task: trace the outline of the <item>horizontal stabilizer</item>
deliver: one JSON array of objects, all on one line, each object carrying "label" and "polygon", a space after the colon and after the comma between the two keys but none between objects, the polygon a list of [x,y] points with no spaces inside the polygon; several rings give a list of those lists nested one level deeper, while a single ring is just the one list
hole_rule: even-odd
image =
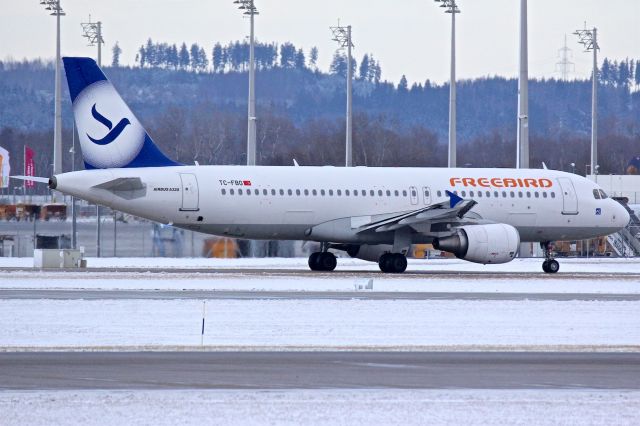
[{"label": "horizontal stabilizer", "polygon": [[26,181],[33,181],[41,183],[49,183],[49,178],[45,177],[25,176],[10,176],[10,178]]}]

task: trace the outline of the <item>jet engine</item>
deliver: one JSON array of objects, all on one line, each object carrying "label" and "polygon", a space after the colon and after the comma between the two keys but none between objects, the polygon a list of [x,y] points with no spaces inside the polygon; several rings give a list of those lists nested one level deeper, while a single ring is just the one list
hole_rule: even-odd
[{"label": "jet engine", "polygon": [[519,248],[520,240],[519,233],[513,226],[506,224],[490,224],[486,225],[470,225],[457,228],[455,234],[446,237],[434,239],[433,247],[437,249],[452,253],[457,257],[471,262],[485,264],[494,264],[510,262],[517,254]]},{"label": "jet engine", "polygon": [[372,245],[365,244],[361,245],[350,245],[346,250],[347,254],[351,257],[373,262],[378,262],[383,254],[388,253],[392,251],[392,246],[384,244],[376,245]]}]

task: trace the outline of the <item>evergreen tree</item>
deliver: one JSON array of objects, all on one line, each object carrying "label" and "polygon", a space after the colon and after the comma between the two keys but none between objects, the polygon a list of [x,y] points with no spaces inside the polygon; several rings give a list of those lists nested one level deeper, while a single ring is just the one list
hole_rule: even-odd
[{"label": "evergreen tree", "polygon": [[190,51],[191,63],[190,65],[192,70],[197,71],[199,67],[200,61],[200,48],[197,43],[195,43],[191,45]]},{"label": "evergreen tree", "polygon": [[405,75],[402,75],[401,79],[397,87],[398,92],[403,94],[408,92],[408,82]]},{"label": "evergreen tree", "polygon": [[168,53],[168,65],[174,69],[178,69],[180,63],[178,51],[177,46],[174,44],[169,48]]},{"label": "evergreen tree", "polygon": [[198,64],[198,70],[202,72],[202,71],[206,71],[209,65],[209,62],[205,51],[202,47],[199,49],[199,53],[198,55],[199,59]]},{"label": "evergreen tree", "polygon": [[190,63],[190,56],[189,51],[187,48],[186,43],[183,42],[180,49],[178,56],[178,60],[179,68],[183,70],[185,70],[189,67]]},{"label": "evergreen tree", "polygon": [[369,76],[369,55],[365,54],[362,59],[359,69],[359,75],[360,79],[364,80],[368,80]]},{"label": "evergreen tree", "polygon": [[347,61],[345,55],[337,51],[334,55],[333,59],[330,66],[330,73],[336,75],[343,76],[341,77],[346,77],[347,71]]},{"label": "evergreen tree", "polygon": [[317,64],[319,52],[318,54],[318,48],[314,46],[314,47],[311,48],[309,55],[309,63],[312,68],[316,70],[317,70]]},{"label": "evergreen tree", "polygon": [[212,53],[212,64],[214,72],[219,72],[224,69],[223,54],[223,49],[220,43],[215,43]]},{"label": "evergreen tree", "polygon": [[302,49],[299,49],[296,54],[295,59],[295,67],[296,69],[301,70],[305,69],[306,59],[304,53]]},{"label": "evergreen tree", "polygon": [[112,49],[112,67],[119,67],[120,65],[120,56],[122,52],[122,50],[119,46],[118,42],[116,42]]},{"label": "evergreen tree", "polygon": [[640,61],[636,60],[635,73],[635,82],[636,86],[640,86],[640,67],[639,65]]},{"label": "evergreen tree", "polygon": [[157,58],[153,43],[151,38],[150,37],[147,41],[146,46],[144,49],[146,58],[146,63],[151,67],[153,67],[157,65]]},{"label": "evergreen tree", "polygon": [[281,67],[286,68],[291,68],[295,67],[296,59],[296,47],[291,43],[287,42],[280,46],[280,63]]},{"label": "evergreen tree", "polygon": [[139,59],[139,63],[141,68],[144,68],[147,63],[147,59],[145,47],[143,46],[142,45],[139,49],[137,57],[137,63]]},{"label": "evergreen tree", "polygon": [[604,84],[610,84],[611,82],[611,67],[610,62],[608,58],[605,58],[602,65],[600,73],[600,81]]},{"label": "evergreen tree", "polygon": [[618,85],[622,87],[627,87],[629,83],[630,76],[629,69],[628,59],[620,62],[618,73]]}]

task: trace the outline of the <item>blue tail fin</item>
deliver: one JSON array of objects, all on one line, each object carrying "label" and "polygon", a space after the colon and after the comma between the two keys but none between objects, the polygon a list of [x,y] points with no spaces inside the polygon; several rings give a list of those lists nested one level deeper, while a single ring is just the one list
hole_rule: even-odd
[{"label": "blue tail fin", "polygon": [[89,169],[100,168],[153,167],[173,166],[180,165],[164,155],[155,144],[93,59],[66,57],[63,60],[77,128],[85,166]]}]

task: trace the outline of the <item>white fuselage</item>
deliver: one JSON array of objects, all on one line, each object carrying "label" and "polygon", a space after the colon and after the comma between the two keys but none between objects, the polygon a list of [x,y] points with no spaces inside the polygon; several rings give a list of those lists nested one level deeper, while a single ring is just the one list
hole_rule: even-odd
[{"label": "white fuselage", "polygon": [[[615,232],[627,224],[628,216],[623,207],[612,199],[597,199],[593,192],[599,187],[583,177],[558,171],[533,169],[517,169],[317,167],[186,166],[89,170],[62,174],[55,177],[57,190],[128,213],[159,222],[206,233],[254,239],[303,239],[350,243],[393,243],[393,236],[382,233],[375,240],[361,241],[354,236],[346,236],[340,239],[318,236],[308,231],[315,226],[347,217],[352,227],[356,228],[389,215],[411,211],[448,200],[445,190],[455,192],[464,199],[474,199],[478,204],[467,214],[480,220],[510,224],[518,230],[522,241],[548,241],[590,238]],[[138,178],[143,187],[130,189],[125,185],[114,190],[94,187],[119,178]],[[434,234],[430,229],[417,227],[413,242],[430,242]]]}]

